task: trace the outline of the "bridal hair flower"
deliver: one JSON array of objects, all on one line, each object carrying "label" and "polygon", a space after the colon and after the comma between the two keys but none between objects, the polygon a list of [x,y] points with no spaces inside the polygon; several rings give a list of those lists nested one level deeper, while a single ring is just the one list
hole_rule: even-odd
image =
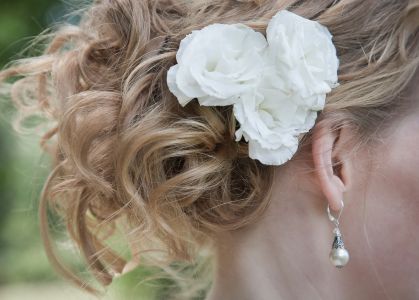
[{"label": "bridal hair flower", "polygon": [[249,157],[268,165],[281,165],[291,159],[298,149],[299,135],[308,131],[314,126],[318,111],[324,108],[326,96],[337,84],[338,78],[337,74],[339,63],[332,37],[327,28],[315,21],[309,20],[283,9],[271,19],[267,27],[266,36],[243,24],[212,24],[199,30],[194,30],[181,41],[176,57],[177,63],[168,70],[167,83],[170,91],[175,95],[182,107],[195,98],[203,106],[218,106],[233,105],[234,115],[240,126],[235,133],[236,142],[244,138],[249,148]]}]

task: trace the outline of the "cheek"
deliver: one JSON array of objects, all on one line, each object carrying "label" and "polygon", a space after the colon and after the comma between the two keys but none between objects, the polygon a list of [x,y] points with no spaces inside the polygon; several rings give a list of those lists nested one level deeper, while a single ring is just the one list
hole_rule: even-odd
[{"label": "cheek", "polygon": [[365,208],[366,212],[365,227],[370,246],[370,254],[383,284],[391,289],[390,293],[397,297],[411,297],[414,293],[417,297],[419,292],[417,285],[419,278],[419,239],[418,235],[419,219],[419,131],[415,124],[408,123],[403,126],[390,138],[386,144],[377,148],[377,165],[372,171],[369,179],[365,187]]}]

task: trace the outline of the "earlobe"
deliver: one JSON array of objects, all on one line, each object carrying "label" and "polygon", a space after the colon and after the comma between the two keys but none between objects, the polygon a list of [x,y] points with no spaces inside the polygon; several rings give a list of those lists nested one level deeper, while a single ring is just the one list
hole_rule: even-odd
[{"label": "earlobe", "polygon": [[344,159],[340,149],[341,144],[344,143],[344,139],[341,135],[343,134],[342,130],[333,130],[327,122],[323,121],[317,123],[313,130],[312,150],[312,154],[316,175],[322,192],[328,202],[331,209],[337,211],[341,209],[343,198],[343,193],[345,192],[347,183],[347,163]]}]

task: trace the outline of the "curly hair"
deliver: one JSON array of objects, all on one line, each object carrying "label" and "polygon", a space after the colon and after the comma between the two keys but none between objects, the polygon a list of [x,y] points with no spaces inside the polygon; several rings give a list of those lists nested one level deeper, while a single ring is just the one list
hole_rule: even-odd
[{"label": "curly hair", "polygon": [[[237,126],[231,107],[202,107],[195,101],[182,108],[168,89],[166,82],[167,70],[176,63],[175,58],[180,41],[191,31],[213,23],[243,23],[264,34],[269,20],[279,9],[286,9],[327,26],[333,36],[340,60],[339,75],[340,86],[328,95],[325,108],[318,118],[333,123],[336,128],[344,124],[356,127],[362,141],[370,139],[381,124],[387,122],[403,104],[401,95],[419,67],[419,0],[397,0],[370,1],[358,0],[330,0],[308,1],[286,0],[193,0],[99,0],[80,11],[81,18],[78,25],[62,24],[40,38],[47,46],[39,56],[18,60],[0,72],[0,82],[14,78],[10,94],[20,112],[17,123],[34,114],[43,115],[51,125],[40,141],[42,148],[52,156],[53,167],[42,191],[39,210],[42,235],[48,256],[59,272],[84,288],[95,291],[62,263],[53,246],[49,226],[48,211],[53,210],[65,220],[67,231],[80,250],[94,276],[104,285],[108,285],[116,274],[120,273],[126,264],[125,257],[107,245],[108,240],[122,231],[127,236],[133,256],[140,258],[141,263],[167,268],[177,262],[194,263],[205,248],[211,248],[217,232],[242,228],[257,221],[268,207],[275,168],[248,158],[246,141],[234,142],[234,133]],[[311,134],[307,133],[300,140],[309,145]]]}]

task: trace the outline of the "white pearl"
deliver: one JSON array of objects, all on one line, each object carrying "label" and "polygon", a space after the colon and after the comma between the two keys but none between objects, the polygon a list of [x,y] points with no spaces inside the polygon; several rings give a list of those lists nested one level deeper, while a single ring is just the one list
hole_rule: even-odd
[{"label": "white pearl", "polygon": [[343,248],[339,248],[335,249],[336,248],[332,249],[330,253],[329,258],[333,265],[339,268],[343,267],[344,266],[348,263],[349,259],[349,254],[347,250]]}]

